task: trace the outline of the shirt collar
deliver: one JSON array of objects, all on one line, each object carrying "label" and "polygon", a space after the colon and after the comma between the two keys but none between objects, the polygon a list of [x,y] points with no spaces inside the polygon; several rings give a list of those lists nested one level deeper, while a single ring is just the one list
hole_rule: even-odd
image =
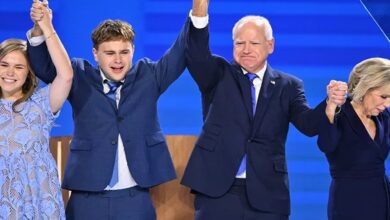
[{"label": "shirt collar", "polygon": [[[264,76],[267,66],[267,62],[266,61],[264,67],[257,72],[253,74],[256,74],[260,80],[262,80]],[[241,68],[245,76],[247,73],[249,72],[245,70],[246,69]]]},{"label": "shirt collar", "polygon": [[[103,70],[100,68],[99,67],[100,75],[102,78],[102,83],[105,84],[103,83],[107,80],[109,80],[106,76],[105,74],[104,76]],[[125,81],[125,79],[122,79],[121,81],[122,85]]]}]

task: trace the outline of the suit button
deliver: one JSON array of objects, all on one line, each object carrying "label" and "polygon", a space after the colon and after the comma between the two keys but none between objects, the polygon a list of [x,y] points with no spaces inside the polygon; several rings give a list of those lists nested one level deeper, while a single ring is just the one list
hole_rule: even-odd
[{"label": "suit button", "polygon": [[124,121],[123,120],[123,117],[119,117],[121,116],[117,117],[117,121],[120,122]]},{"label": "suit button", "polygon": [[247,142],[250,143],[252,142],[252,139],[248,139]]},{"label": "suit button", "polygon": [[111,144],[114,145],[118,144],[117,143],[117,141],[116,140],[112,140]]}]

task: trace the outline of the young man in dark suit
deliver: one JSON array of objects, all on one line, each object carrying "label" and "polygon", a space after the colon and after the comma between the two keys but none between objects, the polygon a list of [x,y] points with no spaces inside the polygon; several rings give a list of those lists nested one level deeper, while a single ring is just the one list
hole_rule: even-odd
[{"label": "young man in dark suit", "polygon": [[[157,218],[149,193],[150,187],[166,182],[175,178],[175,172],[166,143],[159,124],[157,110],[157,101],[160,96],[180,75],[186,67],[185,58],[185,46],[186,32],[184,27],[174,43],[160,59],[154,62],[146,58],[139,60],[133,66],[134,42],[135,34],[130,24],[119,20],[105,20],[92,32],[93,54],[98,66],[94,66],[84,59],[72,59],[72,65],[74,72],[73,84],[68,99],[72,107],[74,123],[74,131],[64,175],[62,187],[72,191],[66,210],[67,219],[144,219],[151,220]],[[42,33],[38,26],[34,26],[30,33],[31,37],[28,51],[31,61],[32,67],[40,79],[47,83],[51,83],[56,75],[55,69],[49,57],[45,44],[41,38]],[[33,6],[32,13],[41,14],[41,8]]]}]

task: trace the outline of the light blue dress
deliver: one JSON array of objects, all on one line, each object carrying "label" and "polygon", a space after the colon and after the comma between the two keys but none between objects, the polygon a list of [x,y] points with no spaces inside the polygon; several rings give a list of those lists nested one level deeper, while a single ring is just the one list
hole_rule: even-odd
[{"label": "light blue dress", "polygon": [[61,193],[56,164],[54,159],[49,150],[49,133],[54,124],[54,121],[58,114],[55,115],[51,112],[49,102],[49,85],[41,89],[37,89],[28,100],[17,108],[21,112],[17,113],[12,111],[12,102],[6,100],[0,99],[0,219],[16,219],[14,220],[25,219],[43,220],[50,219],[65,219],[64,206]]}]

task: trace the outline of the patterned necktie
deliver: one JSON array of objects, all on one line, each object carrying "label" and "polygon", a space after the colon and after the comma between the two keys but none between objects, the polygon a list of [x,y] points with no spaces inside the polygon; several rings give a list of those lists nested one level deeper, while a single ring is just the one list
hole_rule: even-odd
[{"label": "patterned necktie", "polygon": [[[110,98],[110,100],[114,102],[114,103],[116,107],[116,92],[118,88],[122,85],[122,82],[118,82],[107,80],[105,80],[105,84],[106,82],[109,87],[109,91],[106,94],[106,96]],[[115,158],[113,170],[111,179],[109,185],[111,187],[112,187],[117,183],[119,178],[118,169],[118,149],[117,149]]]},{"label": "patterned necktie", "polygon": [[[247,76],[250,81],[251,85],[251,93],[252,111],[254,117],[256,110],[256,90],[253,81],[258,77],[256,74],[250,73],[248,73],[244,76]],[[241,162],[238,172],[237,171],[237,176],[239,176],[243,174],[246,170],[246,157],[247,155],[245,154]]]},{"label": "patterned necktie", "polygon": [[109,90],[106,94],[107,98],[108,97],[115,102],[115,107],[116,105],[116,92],[118,88],[122,85],[122,82],[120,82],[112,81],[108,80],[103,81],[109,86]]}]

